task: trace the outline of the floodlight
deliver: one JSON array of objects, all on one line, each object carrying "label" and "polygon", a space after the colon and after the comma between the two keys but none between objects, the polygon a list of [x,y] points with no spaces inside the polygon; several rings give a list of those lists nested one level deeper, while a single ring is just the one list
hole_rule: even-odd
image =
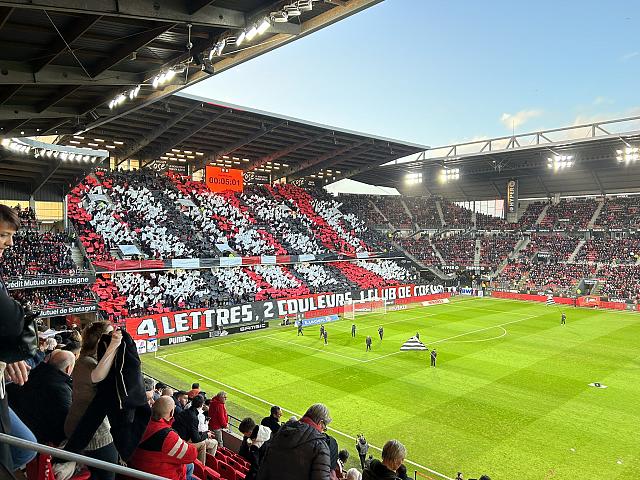
[{"label": "floodlight", "polygon": [[249,42],[250,41],[258,34],[258,30],[256,26],[257,25],[252,25],[250,29],[249,29],[246,34],[246,38]]},{"label": "floodlight", "polygon": [[238,36],[235,43],[236,43],[236,46],[240,46],[244,41],[246,37],[246,32],[243,30]]},{"label": "floodlight", "polygon": [[261,35],[267,31],[267,30],[271,25],[267,17],[264,17],[260,24],[258,25],[257,30],[258,35]]}]

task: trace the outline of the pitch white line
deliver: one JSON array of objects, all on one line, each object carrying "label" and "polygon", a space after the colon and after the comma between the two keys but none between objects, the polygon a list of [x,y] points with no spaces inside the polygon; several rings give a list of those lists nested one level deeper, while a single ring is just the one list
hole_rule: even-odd
[{"label": "pitch white line", "polygon": [[269,338],[273,340],[288,344],[288,345],[300,347],[336,356],[359,362],[366,362],[363,360],[359,359],[328,350],[320,348],[313,347],[306,345],[301,344],[280,339],[272,335],[262,338]]},{"label": "pitch white line", "polygon": [[[275,405],[276,403],[261,398],[237,388],[206,376],[163,358],[158,357],[158,360],[164,362],[184,371],[188,372],[200,378],[205,379],[222,386],[228,389],[239,393],[269,406]],[[420,464],[406,459],[405,462],[436,475],[446,480],[454,480],[454,479]],[[328,430],[336,433],[357,442],[357,438],[353,436],[329,426]],[[283,410],[292,414],[299,418],[304,415],[282,407]],[[371,448],[379,451],[383,450],[381,448],[371,444],[369,444]]]},{"label": "pitch white line", "polygon": [[474,340],[462,340],[454,341],[451,343],[476,343],[490,341],[498,339],[503,337],[507,335],[507,330],[502,327],[496,327],[499,328],[504,332],[502,334],[497,336],[486,339]]},{"label": "pitch white line", "polygon": [[[453,339],[472,334],[492,329],[501,327],[515,323],[521,322],[529,319],[534,318],[541,316],[541,315],[533,315],[520,319],[492,326],[474,330],[431,342],[426,342],[430,345],[433,345],[445,342]],[[377,360],[402,353],[404,353],[400,351],[396,351],[373,359],[365,360],[364,363],[372,362]]]}]

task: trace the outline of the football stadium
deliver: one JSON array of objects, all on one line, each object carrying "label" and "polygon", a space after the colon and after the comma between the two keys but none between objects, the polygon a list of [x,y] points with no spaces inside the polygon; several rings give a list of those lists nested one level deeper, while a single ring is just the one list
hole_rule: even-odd
[{"label": "football stadium", "polygon": [[[366,16],[394,0],[136,0],[100,1],[0,1],[0,195],[0,478],[36,480],[168,480],[595,479],[635,478],[640,472],[637,426],[640,419],[640,122],[638,109],[525,131],[521,124],[543,114],[533,109],[500,117],[511,133],[433,145],[428,131],[420,143],[309,119],[249,102],[236,103],[201,94],[207,82],[233,83],[227,75],[302,47],[337,27],[374,29],[375,18]],[[285,89],[315,95],[294,63]],[[341,52],[326,48],[329,60],[356,54],[358,45],[341,44]],[[336,120],[349,109],[334,101]],[[629,52],[618,60],[631,63],[639,52]],[[592,107],[614,103],[599,96]],[[265,86],[258,96],[276,96]]]}]

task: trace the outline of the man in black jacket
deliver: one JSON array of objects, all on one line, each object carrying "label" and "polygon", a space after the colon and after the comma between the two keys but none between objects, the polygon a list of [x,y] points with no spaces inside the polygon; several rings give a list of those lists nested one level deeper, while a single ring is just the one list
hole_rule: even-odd
[{"label": "man in black jacket", "polygon": [[256,479],[260,480],[330,480],[330,465],[329,450],[324,432],[331,420],[327,407],[322,404],[313,404],[307,411],[300,421],[290,421],[281,426],[279,430],[265,446],[267,449]]},{"label": "man in black jacket", "polygon": [[274,436],[278,431],[281,426],[279,422],[282,415],[282,409],[278,406],[275,405],[271,407],[270,416],[262,419],[261,424],[262,425],[270,428]]},{"label": "man in black jacket", "polygon": [[72,387],[71,374],[75,365],[75,356],[71,351],[55,350],[47,362],[40,363],[30,374],[28,382],[22,387],[14,385],[9,386],[9,401],[10,405],[26,425],[35,435],[39,443],[58,445],[66,439],[64,425],[72,400]]},{"label": "man in black jacket", "polygon": [[190,408],[184,410],[175,416],[173,427],[183,440],[193,443],[198,449],[198,458],[204,465],[206,462],[206,452],[214,455],[217,449],[218,443],[214,438],[214,434],[209,431],[199,431],[199,415],[203,415],[204,398],[200,395],[197,395],[192,399]]},{"label": "man in black jacket", "polygon": [[396,440],[391,440],[386,442],[382,450],[382,461],[375,459],[364,469],[363,473],[362,480],[397,480],[396,472],[407,456],[407,451],[403,444]]}]

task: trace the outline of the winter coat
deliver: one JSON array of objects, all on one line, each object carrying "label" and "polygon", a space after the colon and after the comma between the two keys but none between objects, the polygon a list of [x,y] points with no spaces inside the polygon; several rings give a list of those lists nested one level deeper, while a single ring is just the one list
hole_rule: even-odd
[{"label": "winter coat", "polygon": [[173,428],[179,435],[182,439],[194,443],[198,443],[203,441],[208,438],[207,432],[198,432],[198,416],[199,412],[196,408],[190,407],[190,408],[182,410],[179,414],[175,415],[175,419],[173,424]]},{"label": "winter coat", "polygon": [[186,464],[192,463],[196,460],[198,453],[197,448],[181,439],[177,432],[171,428],[171,422],[163,419],[157,420],[151,419],[142,437],[142,441],[131,457],[129,466],[141,471],[158,475],[171,480],[186,480]]},{"label": "winter coat", "polygon": [[397,478],[396,472],[393,471],[386,467],[381,461],[375,459],[371,461],[369,466],[364,469],[362,476],[362,480],[396,480]]},{"label": "winter coat", "polygon": [[28,382],[21,387],[14,384],[8,386],[9,398],[9,403],[12,408],[25,424],[34,434],[39,443],[58,445],[66,439],[64,425],[72,400],[72,380],[70,376],[47,363],[42,363],[30,372]]},{"label": "winter coat", "polygon": [[267,448],[264,444],[269,441],[272,434],[271,430],[267,427],[263,425],[256,425],[251,434],[250,437],[244,437],[238,453],[250,463],[250,468],[246,475],[245,480],[253,480],[255,479]]},{"label": "winter coat", "polygon": [[217,397],[210,401],[209,409],[208,413],[210,418],[209,423],[209,430],[213,431],[216,430],[227,428],[228,424],[228,417],[225,403],[221,402]]},{"label": "winter coat", "polygon": [[[127,461],[139,443],[151,416],[151,410],[147,402],[140,362],[135,343],[127,331],[122,331],[122,341],[116,352],[112,367],[104,380],[97,384],[95,396],[67,442],[65,450],[75,452],[80,452],[85,449],[97,429],[102,423],[106,415],[111,426],[110,432],[115,446],[121,458]],[[103,335],[98,344],[98,359],[103,356],[110,341],[110,335]]]},{"label": "winter coat", "polygon": [[270,428],[274,435],[278,431],[281,425],[280,424],[276,418],[272,416],[269,416],[262,419],[261,424],[262,425],[267,427]]},{"label": "winter coat", "polygon": [[256,479],[261,480],[330,480],[329,451],[325,436],[314,427],[305,423],[296,421],[289,421],[283,425],[266,446],[267,448]]}]

